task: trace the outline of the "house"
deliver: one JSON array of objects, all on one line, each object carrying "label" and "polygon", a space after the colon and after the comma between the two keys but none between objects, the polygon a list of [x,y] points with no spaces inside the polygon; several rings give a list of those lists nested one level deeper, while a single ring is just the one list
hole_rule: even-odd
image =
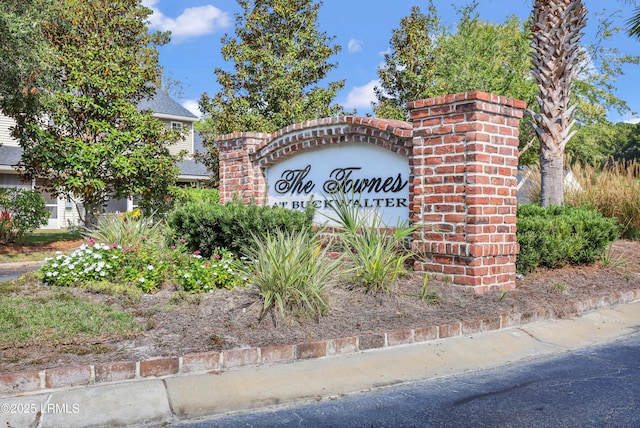
[{"label": "house", "polygon": [[[187,128],[185,138],[169,149],[172,154],[177,154],[182,151],[186,151],[187,155],[185,159],[178,163],[180,174],[176,184],[183,186],[198,186],[209,178],[209,174],[203,164],[196,162],[192,155],[197,151],[204,152],[201,135],[194,130],[194,124],[198,118],[170,97],[164,91],[158,90],[152,99],[145,100],[139,103],[139,108],[145,110],[151,110],[155,116],[168,126],[173,127]],[[23,183],[14,167],[21,160],[22,150],[18,143],[11,135],[10,129],[14,124],[12,119],[0,114],[0,187],[19,187],[30,189],[36,188],[39,183]],[[50,216],[47,228],[56,229],[78,224],[79,219],[76,202],[60,197],[56,198],[49,194],[43,193]],[[136,207],[135,199],[130,198],[125,200],[110,200],[104,207],[104,212],[123,212],[132,210]]]}]

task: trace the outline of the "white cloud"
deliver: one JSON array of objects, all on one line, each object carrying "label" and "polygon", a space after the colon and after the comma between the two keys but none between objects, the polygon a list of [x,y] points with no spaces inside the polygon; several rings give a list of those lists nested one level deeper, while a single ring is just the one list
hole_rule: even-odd
[{"label": "white cloud", "polygon": [[197,100],[189,99],[190,100],[185,100],[182,104],[182,106],[198,117],[199,117],[203,116],[199,109]]},{"label": "white cloud", "polygon": [[625,119],[625,123],[636,124],[640,123],[640,117],[635,117],[637,118],[633,118],[626,120]]},{"label": "white cloud", "polygon": [[363,86],[358,86],[353,88],[349,93],[346,100],[343,104],[345,108],[349,109],[356,108],[370,108],[372,102],[376,100],[374,89],[376,86],[380,86],[380,80],[373,80]]},{"label": "white cloud", "polygon": [[143,4],[153,10],[153,14],[149,18],[149,22],[150,28],[157,29],[163,31],[171,31],[173,41],[178,43],[187,39],[195,38],[212,33],[220,29],[230,27],[231,21],[229,14],[212,5],[207,5],[188,8],[184,9],[181,15],[176,18],[170,18],[163,14],[156,6],[158,0],[143,0]]},{"label": "white cloud", "polygon": [[363,42],[362,41],[357,39],[351,38],[348,43],[348,52],[351,53],[355,53],[361,51],[362,49]]}]

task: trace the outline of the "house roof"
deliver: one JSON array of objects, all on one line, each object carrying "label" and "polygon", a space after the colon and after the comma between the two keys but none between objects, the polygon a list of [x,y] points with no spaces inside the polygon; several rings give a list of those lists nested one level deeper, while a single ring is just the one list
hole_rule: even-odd
[{"label": "house roof", "polygon": [[206,168],[203,164],[199,163],[192,159],[189,159],[178,162],[178,165],[180,169],[180,175],[185,176],[203,178],[208,178],[209,174]]},{"label": "house roof", "polygon": [[12,166],[17,164],[20,162],[23,151],[21,147],[2,145],[0,147],[0,165]]},{"label": "house roof", "polygon": [[184,118],[193,121],[197,120],[197,116],[192,113],[170,97],[167,93],[160,89],[158,89],[152,98],[143,100],[138,103],[138,108],[141,110],[152,110],[154,113]]}]

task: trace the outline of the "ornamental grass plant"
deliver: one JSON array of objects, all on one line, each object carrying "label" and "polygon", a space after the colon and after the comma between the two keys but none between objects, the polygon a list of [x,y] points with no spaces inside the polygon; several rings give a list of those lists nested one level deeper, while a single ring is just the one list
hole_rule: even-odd
[{"label": "ornamental grass plant", "polygon": [[566,192],[565,201],[567,205],[587,207],[596,210],[606,217],[615,218],[621,226],[621,237],[636,240],[640,239],[640,164],[637,160],[630,162],[620,162],[601,168],[596,168],[588,165],[584,166],[577,164],[572,167],[572,171],[581,188]]},{"label": "ornamental grass plant", "polygon": [[329,220],[338,225],[340,231],[339,236],[340,244],[345,256],[351,262],[352,268],[348,271],[353,274],[353,282],[355,287],[362,287],[367,292],[390,292],[395,280],[406,271],[405,262],[413,255],[406,247],[406,242],[416,229],[416,226],[409,226],[407,222],[399,222],[393,229],[383,223],[380,213],[376,210],[365,211],[361,209],[357,199],[341,194],[334,198],[331,205],[334,214],[326,216]]},{"label": "ornamental grass plant", "polygon": [[247,265],[240,265],[250,284],[255,287],[262,301],[261,318],[268,313],[284,315],[292,314],[303,317],[316,317],[325,315],[328,309],[328,304],[325,292],[329,284],[333,282],[341,263],[340,259],[332,259],[327,256],[330,246],[324,245],[318,233],[304,229],[287,231],[278,230],[262,235],[253,235],[255,243],[245,248],[245,253],[249,259]]}]

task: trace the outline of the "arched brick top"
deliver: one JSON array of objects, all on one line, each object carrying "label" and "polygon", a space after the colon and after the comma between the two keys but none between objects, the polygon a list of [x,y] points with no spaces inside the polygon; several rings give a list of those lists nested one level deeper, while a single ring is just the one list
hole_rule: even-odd
[{"label": "arched brick top", "polygon": [[294,154],[300,150],[327,145],[355,142],[362,142],[377,145],[393,152],[407,156],[410,155],[412,140],[412,125],[402,121],[363,117],[342,116],[338,117],[325,118],[292,125],[275,132],[260,145],[251,157],[259,166],[264,167],[282,160]]}]

